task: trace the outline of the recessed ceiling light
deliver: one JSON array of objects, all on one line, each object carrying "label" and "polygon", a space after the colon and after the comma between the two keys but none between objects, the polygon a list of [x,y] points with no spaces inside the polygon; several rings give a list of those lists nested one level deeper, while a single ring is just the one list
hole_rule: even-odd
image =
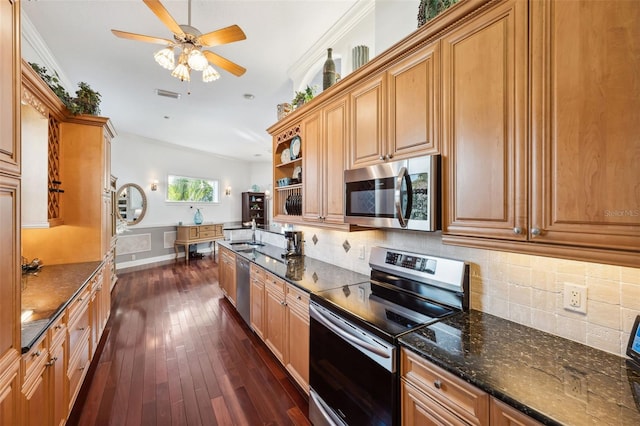
[{"label": "recessed ceiling light", "polygon": [[248,100],[252,100],[256,97],[253,94],[247,93],[243,95],[244,98]]},{"label": "recessed ceiling light", "polygon": [[170,119],[170,116],[165,115],[164,118],[165,119]]}]

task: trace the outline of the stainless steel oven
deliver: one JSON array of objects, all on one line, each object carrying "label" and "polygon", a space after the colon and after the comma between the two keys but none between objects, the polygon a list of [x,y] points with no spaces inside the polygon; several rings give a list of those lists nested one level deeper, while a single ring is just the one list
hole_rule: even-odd
[{"label": "stainless steel oven", "polygon": [[434,231],[440,228],[439,217],[439,156],[433,155],[386,163],[345,171],[345,218],[346,222],[364,226],[407,229],[426,231]]},{"label": "stainless steel oven", "polygon": [[398,338],[404,334],[468,308],[468,265],[461,261],[378,247],[373,247],[370,255],[371,275],[369,281],[311,294],[310,307],[310,394],[309,414],[313,425],[395,425],[400,423],[400,400]]}]

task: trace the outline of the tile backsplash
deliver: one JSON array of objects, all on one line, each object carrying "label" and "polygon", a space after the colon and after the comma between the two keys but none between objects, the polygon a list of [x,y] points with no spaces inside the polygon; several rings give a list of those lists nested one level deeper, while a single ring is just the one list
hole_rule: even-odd
[{"label": "tile backsplash", "polygon": [[[426,233],[406,231],[376,230],[347,233],[306,227],[296,227],[304,232],[305,255],[365,274],[369,273],[368,258],[371,247],[376,245],[464,260],[470,264],[470,302],[473,309],[479,310],[557,335],[615,354],[624,356],[631,327],[635,318],[640,312],[640,269],[503,252],[446,245],[442,244],[440,232]],[[587,314],[577,313],[563,309],[563,290],[566,283],[587,287]],[[345,252],[343,245],[347,239],[351,249]],[[311,240],[314,235],[317,239],[315,245]]]}]

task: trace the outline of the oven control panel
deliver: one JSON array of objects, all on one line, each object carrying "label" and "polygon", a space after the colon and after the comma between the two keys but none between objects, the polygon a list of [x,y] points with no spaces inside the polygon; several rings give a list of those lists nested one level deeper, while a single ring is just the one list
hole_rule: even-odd
[{"label": "oven control panel", "polygon": [[404,253],[400,253],[388,251],[386,255],[385,263],[411,270],[423,272],[430,274],[435,274],[437,262],[433,259],[430,259]]}]

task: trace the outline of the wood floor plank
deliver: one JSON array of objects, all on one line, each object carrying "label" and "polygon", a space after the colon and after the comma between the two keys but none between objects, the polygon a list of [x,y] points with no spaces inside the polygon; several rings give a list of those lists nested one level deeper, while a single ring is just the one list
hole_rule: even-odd
[{"label": "wood floor plank", "polygon": [[119,280],[112,294],[112,313],[101,349],[96,355],[94,372],[83,387],[85,396],[79,399],[69,419],[68,425],[257,425],[308,425],[308,401],[260,339],[247,326],[234,308],[223,296],[218,284],[218,265],[209,258],[191,261],[189,267],[180,262],[118,274]]}]

